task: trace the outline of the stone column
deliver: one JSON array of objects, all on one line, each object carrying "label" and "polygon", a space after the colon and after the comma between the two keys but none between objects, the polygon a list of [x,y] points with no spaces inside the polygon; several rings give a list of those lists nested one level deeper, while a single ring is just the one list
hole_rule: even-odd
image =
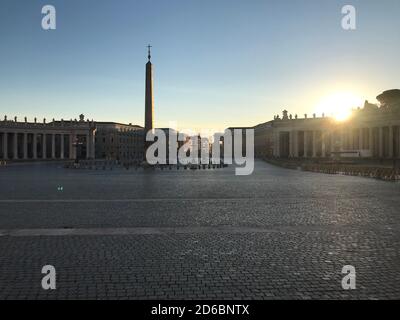
[{"label": "stone column", "polygon": [[294,152],[293,156],[296,158],[300,157],[299,156],[298,140],[298,136],[299,132],[296,130],[295,129],[293,136],[294,137],[293,142],[293,152]]},{"label": "stone column", "polygon": [[275,132],[274,135],[274,155],[275,157],[279,157],[280,156],[279,143],[279,132]]},{"label": "stone column", "polygon": [[315,129],[313,132],[312,130],[312,134],[313,142],[312,141],[313,148],[312,156],[313,158],[317,157],[317,132]]},{"label": "stone column", "polygon": [[28,135],[29,134],[25,133],[23,135],[23,158],[24,160],[28,159]]},{"label": "stone column", "polygon": [[280,157],[281,157],[280,150],[281,152],[280,145],[280,141],[281,143],[280,138],[280,132],[278,132],[276,137],[277,141],[277,156]]},{"label": "stone column", "polygon": [[53,132],[52,137],[52,159],[55,159],[56,158],[55,149],[56,146],[55,141],[56,136]]},{"label": "stone column", "polygon": [[71,137],[73,137],[73,155],[74,159],[77,159],[78,143],[78,138],[76,134],[75,134]]},{"label": "stone column", "polygon": [[45,159],[46,159],[47,155],[47,148],[46,139],[46,135],[44,132],[42,135],[42,158]]},{"label": "stone column", "polygon": [[373,128],[371,127],[369,128],[368,129],[369,136],[368,140],[369,144],[369,150],[371,151],[371,155],[373,158],[374,154],[374,145],[373,132]]},{"label": "stone column", "polygon": [[33,133],[33,159],[37,159],[37,133]]},{"label": "stone column", "polygon": [[72,159],[73,159],[73,149],[72,134],[70,134],[68,135],[69,139],[69,158]]},{"label": "stone column", "polygon": [[360,150],[364,150],[365,149],[364,146],[364,130],[365,129],[361,128],[359,130],[359,148]]},{"label": "stone column", "polygon": [[397,158],[400,159],[400,126],[397,126]]},{"label": "stone column", "polygon": [[379,131],[378,146],[379,154],[379,158],[383,158],[383,149],[384,145],[383,136],[383,127],[379,127],[378,129]]},{"label": "stone column", "polygon": [[95,159],[95,134],[94,130],[91,134],[91,158],[94,159]]},{"label": "stone column", "polygon": [[335,150],[335,145],[336,141],[335,136],[336,138],[335,131],[330,131],[329,134],[329,147],[327,151],[329,152],[329,156],[331,156],[332,152],[336,151]]},{"label": "stone column", "polygon": [[70,134],[69,137],[69,158],[71,159],[75,159],[75,148],[74,143],[75,143],[74,139],[75,141],[75,136],[74,134]]},{"label": "stone column", "polygon": [[345,129],[341,129],[341,133],[340,146],[340,151],[342,151],[346,150],[346,131]]},{"label": "stone column", "polygon": [[6,160],[8,159],[8,134],[9,133],[5,132],[3,134],[3,159]]},{"label": "stone column", "polygon": [[[355,133],[355,137],[353,138],[356,138],[354,144],[354,149],[360,150],[361,148],[362,150],[362,147],[360,143],[361,139],[362,132],[360,128],[357,128]],[[357,146],[358,148],[355,147]]]},{"label": "stone column", "polygon": [[348,133],[349,147],[348,145],[349,150],[354,150],[354,129],[352,128],[350,128]]},{"label": "stone column", "polygon": [[86,159],[89,159],[90,157],[90,134],[86,134]]},{"label": "stone column", "polygon": [[400,126],[398,126],[397,129],[397,149],[398,151],[397,158],[400,159]]},{"label": "stone column", "polygon": [[308,157],[307,146],[308,146],[307,139],[307,131],[304,131],[303,146],[304,152],[303,157],[306,158]]},{"label": "stone column", "polygon": [[328,135],[326,130],[322,131],[321,136],[321,144],[322,142],[321,150],[322,148],[321,153],[322,153],[321,155],[324,159],[326,156],[326,140]]},{"label": "stone column", "polygon": [[293,133],[291,129],[289,132],[289,142],[288,140],[289,146],[289,156],[290,158],[293,157]]},{"label": "stone column", "polygon": [[61,143],[60,158],[60,159],[64,159],[64,134],[62,134],[60,135]]},{"label": "stone column", "polygon": [[393,158],[393,154],[394,138],[393,126],[390,125],[389,128],[388,151],[388,156],[389,158]]},{"label": "stone column", "polygon": [[16,131],[13,135],[13,159],[18,159],[18,134]]}]

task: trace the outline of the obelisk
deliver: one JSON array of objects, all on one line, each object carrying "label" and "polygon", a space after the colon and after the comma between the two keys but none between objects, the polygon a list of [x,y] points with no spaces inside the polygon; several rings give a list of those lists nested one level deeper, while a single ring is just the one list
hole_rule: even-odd
[{"label": "obelisk", "polygon": [[146,135],[148,131],[153,129],[153,117],[154,111],[153,88],[153,67],[151,61],[151,47],[152,46],[148,45],[148,61],[146,65],[146,72],[145,95],[145,133]]}]

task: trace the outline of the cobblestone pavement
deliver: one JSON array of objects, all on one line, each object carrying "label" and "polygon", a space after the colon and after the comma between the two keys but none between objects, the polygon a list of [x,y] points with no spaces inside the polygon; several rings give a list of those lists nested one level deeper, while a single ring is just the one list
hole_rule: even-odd
[{"label": "cobblestone pavement", "polygon": [[[151,172],[117,170],[101,171],[63,169],[57,165],[18,165],[0,168],[0,299],[240,299],[400,299],[400,184],[358,177],[330,175],[288,170],[258,162],[253,176],[236,177],[233,168],[195,171],[172,170]],[[41,268],[48,263],[57,269],[57,290],[46,291],[41,288]],[[353,265],[356,269],[356,290],[346,291],[341,287],[343,265]]]}]

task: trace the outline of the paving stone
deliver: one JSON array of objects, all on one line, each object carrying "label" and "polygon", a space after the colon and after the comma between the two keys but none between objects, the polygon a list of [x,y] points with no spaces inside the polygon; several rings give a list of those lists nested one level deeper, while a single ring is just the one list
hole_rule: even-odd
[{"label": "paving stone", "polygon": [[[85,170],[70,170],[50,165],[20,165],[0,168],[0,229],[14,232],[30,228],[35,235],[8,236],[0,233],[0,299],[272,299],[400,299],[400,184],[357,177],[328,175],[282,169],[258,162],[254,174],[247,177],[235,177],[232,168],[218,170],[141,172],[116,170],[104,172]],[[41,267],[47,264],[55,265],[57,272],[57,290],[45,292],[41,287]],[[346,291],[341,288],[342,267],[348,264],[356,268],[356,290]],[[81,234],[41,235],[47,230],[65,230],[82,230]],[[57,189],[61,184],[64,188],[62,194]],[[106,229],[114,229],[116,233],[107,233]]]}]

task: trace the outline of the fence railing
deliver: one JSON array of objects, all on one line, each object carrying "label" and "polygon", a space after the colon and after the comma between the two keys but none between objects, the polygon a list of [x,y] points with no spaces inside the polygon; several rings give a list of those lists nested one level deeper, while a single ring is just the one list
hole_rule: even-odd
[{"label": "fence railing", "polygon": [[166,164],[162,165],[148,165],[135,161],[128,161],[106,160],[80,160],[79,162],[71,161],[65,163],[64,167],[67,168],[79,169],[100,170],[113,170],[114,168],[125,169],[127,170],[132,169],[136,170],[140,168],[145,169],[149,169],[170,170],[174,169],[179,170],[197,170],[218,169],[223,168],[228,166],[225,164],[200,164],[196,165],[192,164],[185,165],[179,164],[181,165],[170,165]]},{"label": "fence railing", "polygon": [[304,171],[316,172],[320,173],[329,174],[338,174],[355,176],[359,176],[378,179],[388,181],[395,181],[400,180],[400,168],[394,168],[379,166],[359,164],[330,163],[305,163],[300,161],[296,161],[284,160],[271,158],[265,159],[265,161],[271,164],[279,166],[284,168],[291,169],[300,169]]},{"label": "fence railing", "polygon": [[328,174],[339,174],[355,176],[360,176],[372,178],[379,179],[387,181],[393,181],[400,180],[400,169],[393,168],[377,167],[356,166],[352,166],[329,164],[303,164],[301,167],[302,170],[307,171],[323,173]]}]

